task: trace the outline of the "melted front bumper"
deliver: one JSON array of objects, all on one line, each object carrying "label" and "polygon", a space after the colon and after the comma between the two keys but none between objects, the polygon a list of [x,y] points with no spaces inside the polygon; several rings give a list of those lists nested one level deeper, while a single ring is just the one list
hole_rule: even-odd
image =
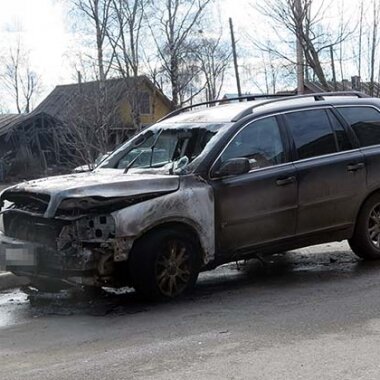
[{"label": "melted front bumper", "polygon": [[21,276],[25,276],[31,278],[49,278],[58,280],[75,285],[101,286],[99,279],[94,274],[94,265],[91,252],[87,252],[88,256],[86,262],[78,262],[78,265],[70,265],[70,261],[61,253],[56,251],[51,248],[41,244],[29,242],[22,240],[6,236],[4,233],[0,232],[0,270],[5,270]]}]

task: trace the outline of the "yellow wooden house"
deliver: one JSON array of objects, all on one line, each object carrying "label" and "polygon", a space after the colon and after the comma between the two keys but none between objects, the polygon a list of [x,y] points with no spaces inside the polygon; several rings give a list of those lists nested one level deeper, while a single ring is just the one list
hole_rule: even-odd
[{"label": "yellow wooden house", "polygon": [[146,76],[140,76],[136,78],[119,78],[109,79],[102,83],[98,81],[84,82],[57,86],[33,112],[35,114],[47,114],[60,122],[69,126],[75,123],[87,123],[91,128],[91,125],[107,124],[113,136],[114,143],[118,144],[142,129],[153,124],[173,110],[172,102]]}]

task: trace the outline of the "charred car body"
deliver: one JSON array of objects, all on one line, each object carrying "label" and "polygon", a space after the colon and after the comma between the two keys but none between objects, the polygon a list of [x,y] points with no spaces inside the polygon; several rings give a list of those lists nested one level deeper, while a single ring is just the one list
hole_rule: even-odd
[{"label": "charred car body", "polygon": [[249,99],[245,102],[196,110],[182,110],[144,131],[117,149],[93,171],[25,182],[7,189],[0,196],[3,203],[0,264],[16,274],[27,276],[36,284],[53,281],[76,285],[121,287],[129,285],[147,297],[174,297],[191,288],[201,270],[211,269],[223,263],[268,253],[348,238],[356,254],[364,258],[380,258],[380,179],[377,175],[380,163],[380,101],[356,92],[305,96]]}]

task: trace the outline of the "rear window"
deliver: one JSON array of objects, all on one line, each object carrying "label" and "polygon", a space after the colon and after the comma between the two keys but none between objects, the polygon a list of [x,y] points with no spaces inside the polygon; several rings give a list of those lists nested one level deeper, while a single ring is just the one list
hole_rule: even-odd
[{"label": "rear window", "polygon": [[371,107],[341,107],[337,109],[351,126],[355,133],[362,147],[376,145],[380,144],[380,113],[375,109]]}]

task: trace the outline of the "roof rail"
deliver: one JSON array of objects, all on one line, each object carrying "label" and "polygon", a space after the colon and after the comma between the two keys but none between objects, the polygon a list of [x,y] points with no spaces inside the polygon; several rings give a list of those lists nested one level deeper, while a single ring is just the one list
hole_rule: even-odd
[{"label": "roof rail", "polygon": [[263,102],[259,104],[253,105],[240,113],[231,120],[235,122],[239,120],[248,115],[252,114],[253,109],[270,104],[290,100],[306,98],[314,98],[315,101],[321,101],[325,100],[325,97],[348,96],[356,96],[359,98],[370,98],[370,96],[364,93],[357,91],[340,91],[336,92],[332,92],[316,93],[308,94],[293,96],[287,96],[280,99],[274,99]]},{"label": "roof rail", "polygon": [[187,111],[197,107],[207,105],[211,105],[224,102],[235,101],[237,100],[240,101],[244,100],[249,101],[253,101],[257,99],[276,98],[280,97],[284,97],[291,98],[292,96],[296,96],[296,94],[292,95],[288,94],[265,94],[261,95],[246,95],[238,97],[231,98],[225,99],[220,99],[204,102],[198,103],[175,110],[171,112],[159,120],[158,122],[160,122]]}]

